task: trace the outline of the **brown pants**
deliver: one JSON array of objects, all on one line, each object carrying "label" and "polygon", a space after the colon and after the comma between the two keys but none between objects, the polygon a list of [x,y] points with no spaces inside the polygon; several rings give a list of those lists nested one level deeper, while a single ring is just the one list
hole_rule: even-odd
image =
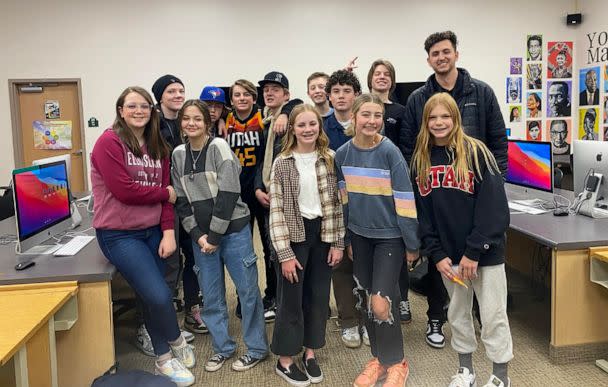
[{"label": "brown pants", "polygon": [[355,308],[356,300],[353,291],[355,284],[353,277],[353,262],[346,256],[346,252],[344,252],[344,258],[339,265],[333,269],[332,276],[334,296],[337,305],[339,322],[342,329],[349,328],[359,325],[360,314]]}]

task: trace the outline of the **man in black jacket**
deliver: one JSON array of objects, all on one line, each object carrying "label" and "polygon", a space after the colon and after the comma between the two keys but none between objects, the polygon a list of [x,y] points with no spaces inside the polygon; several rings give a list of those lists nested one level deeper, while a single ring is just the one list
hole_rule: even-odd
[{"label": "man in black jacket", "polygon": [[[411,160],[422,121],[422,114],[426,102],[434,93],[447,92],[457,101],[462,118],[462,125],[467,134],[483,141],[488,147],[495,157],[503,177],[507,169],[507,136],[504,122],[496,96],[489,85],[471,77],[465,69],[455,67],[459,56],[457,49],[457,36],[451,31],[432,33],[425,41],[425,49],[428,55],[427,62],[435,72],[427,79],[426,84],[413,92],[408,99],[400,132],[399,147],[409,165]],[[427,313],[428,319],[426,340],[429,345],[438,348],[444,347],[443,324],[446,320],[445,306],[447,299],[447,293],[443,285],[441,277],[434,264],[429,264],[427,299],[429,306]]]}]

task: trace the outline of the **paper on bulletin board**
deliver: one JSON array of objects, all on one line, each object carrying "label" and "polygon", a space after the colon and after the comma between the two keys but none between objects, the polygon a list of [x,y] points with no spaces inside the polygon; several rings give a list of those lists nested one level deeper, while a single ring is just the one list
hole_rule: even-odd
[{"label": "paper on bulletin board", "polygon": [[68,121],[33,121],[33,129],[34,149],[72,149],[72,120]]}]

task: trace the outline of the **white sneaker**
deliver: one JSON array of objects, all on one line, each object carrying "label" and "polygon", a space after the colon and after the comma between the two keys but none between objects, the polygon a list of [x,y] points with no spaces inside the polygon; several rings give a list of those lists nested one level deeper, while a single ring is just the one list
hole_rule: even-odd
[{"label": "white sneaker", "polygon": [[184,340],[182,345],[176,346],[170,346],[172,352],[175,357],[180,360],[185,367],[190,369],[194,367],[196,363],[194,352],[194,346],[190,345]]},{"label": "white sneaker", "polygon": [[137,331],[135,344],[144,354],[151,357],[155,357],[154,349],[152,343],[151,339],[144,324],[139,326]]},{"label": "white sneaker", "polygon": [[456,375],[452,376],[451,381],[448,387],[476,387],[476,378],[475,374],[471,374],[467,367],[460,367]]},{"label": "white sneaker", "polygon": [[366,346],[370,346],[370,342],[369,335],[367,329],[365,325],[363,325],[361,329],[361,337],[363,342]]},{"label": "white sneaker", "polygon": [[482,387],[510,387],[510,378],[507,378],[507,384],[506,384],[500,379],[494,375],[492,374],[489,379],[488,382]]},{"label": "white sneaker", "polygon": [[165,362],[162,366],[155,362],[155,374],[167,376],[170,380],[177,384],[178,387],[185,387],[190,386],[194,383],[195,379],[192,373],[176,358],[172,358],[171,360]]},{"label": "white sneaker", "polygon": [[180,330],[182,336],[183,336],[187,343],[191,343],[194,339],[195,338],[194,334],[185,330]]},{"label": "white sneaker", "polygon": [[354,326],[354,327],[342,329],[341,338],[342,342],[344,343],[346,347],[351,348],[356,348],[360,347],[361,343],[361,338],[359,332],[359,326]]}]

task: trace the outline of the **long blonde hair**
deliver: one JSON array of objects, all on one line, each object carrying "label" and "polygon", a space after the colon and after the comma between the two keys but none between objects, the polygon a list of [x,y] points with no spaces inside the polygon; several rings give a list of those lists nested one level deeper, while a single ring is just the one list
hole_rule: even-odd
[{"label": "long blonde hair", "polygon": [[329,144],[329,139],[323,129],[323,121],[317,110],[311,104],[300,104],[293,109],[289,117],[288,125],[288,129],[282,140],[282,146],[281,155],[288,155],[292,153],[294,148],[297,146],[297,141],[294,128],[297,117],[304,112],[313,112],[318,122],[319,130],[319,134],[316,141],[316,149],[320,156],[324,158],[327,162],[327,165],[333,169],[333,152],[330,151]]},{"label": "long blonde hair", "polygon": [[453,122],[453,128],[449,134],[446,149],[450,155],[451,165],[455,172],[457,183],[468,182],[469,171],[474,170],[477,179],[482,180],[482,174],[479,163],[479,152],[483,155],[487,167],[492,174],[500,172],[495,159],[485,144],[479,140],[465,134],[461,121],[461,115],[455,100],[446,92],[434,94],[427,102],[424,107],[421,127],[417,139],[411,164],[412,176],[418,176],[423,183],[429,174],[431,166],[430,153],[434,140],[428,128],[430,113],[436,106],[441,105],[447,109]]}]

